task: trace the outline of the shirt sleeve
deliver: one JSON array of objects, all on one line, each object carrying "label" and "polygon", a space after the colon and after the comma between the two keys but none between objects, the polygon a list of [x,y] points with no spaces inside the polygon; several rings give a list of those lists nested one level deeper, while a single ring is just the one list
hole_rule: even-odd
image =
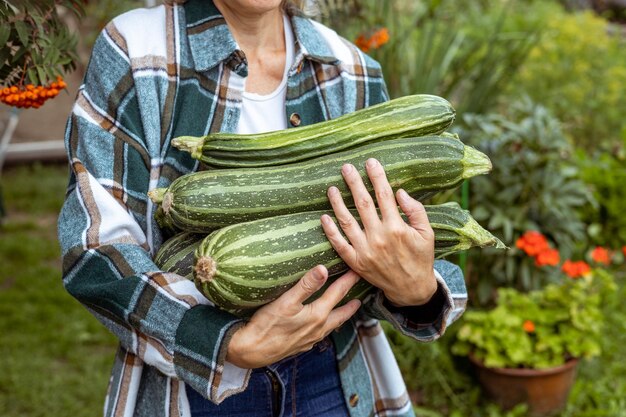
[{"label": "shirt sleeve", "polygon": [[448,326],[461,316],[465,309],[467,301],[467,293],[463,275],[461,269],[456,265],[444,260],[436,260],[435,265],[435,274],[438,285],[438,290],[427,306],[408,307],[398,308],[391,306],[381,290],[376,291],[372,296],[365,300],[362,310],[368,316],[387,321],[396,329],[402,333],[417,340],[424,342],[436,340],[443,334]]},{"label": "shirt sleeve", "polygon": [[130,62],[113,24],[109,24],[97,39],[84,81],[67,124],[65,141],[70,165],[70,179],[64,204],[58,220],[58,235],[62,250],[64,288],[118,337],[123,347],[166,375],[182,379],[213,402],[218,403],[228,396],[244,390],[251,370],[239,368],[225,361],[226,347],[231,336],[244,322],[212,306],[190,281],[178,275],[161,271],[153,262],[150,252],[154,237],[159,231],[153,219],[153,207],[146,195],[149,189],[156,187],[160,176],[159,149],[150,149],[143,137],[142,120]]}]

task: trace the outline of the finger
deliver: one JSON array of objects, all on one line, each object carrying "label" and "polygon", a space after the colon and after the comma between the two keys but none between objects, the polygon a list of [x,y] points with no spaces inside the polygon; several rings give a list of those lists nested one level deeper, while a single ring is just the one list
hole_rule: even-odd
[{"label": "finger", "polygon": [[357,244],[357,245],[365,239],[365,235],[360,225],[346,206],[337,187],[330,187],[328,190],[328,197],[336,217],[339,225],[353,245]]},{"label": "finger", "polygon": [[[350,266],[354,263],[356,252],[354,248],[344,237],[340,232],[337,226],[331,217],[325,214],[321,218],[322,228],[332,246],[340,257]],[[365,240],[365,238],[359,226],[358,236],[351,239],[351,241]],[[358,226],[358,223],[352,217],[352,221]]]},{"label": "finger", "polygon": [[356,168],[350,164],[344,164],[342,168],[342,175],[350,190],[353,197],[354,203],[359,213],[363,225],[366,231],[380,226],[380,220],[373,200],[364,184],[360,174]]},{"label": "finger", "polygon": [[289,304],[301,304],[318,290],[323,287],[328,277],[328,270],[322,265],[318,265],[310,270],[291,288],[279,297],[280,300],[285,301]]},{"label": "finger", "polygon": [[312,307],[315,309],[321,309],[324,311],[329,312],[334,309],[336,305],[340,302],[354,285],[359,281],[360,277],[355,272],[351,270],[340,277],[329,286],[319,298],[312,303]]},{"label": "finger", "polygon": [[373,158],[369,158],[366,163],[366,169],[370,180],[373,185],[379,209],[380,209],[383,221],[388,220],[399,221],[401,218],[397,208],[397,203],[391,186],[388,181],[383,167],[380,162]]},{"label": "finger", "polygon": [[361,300],[355,299],[350,301],[344,305],[335,309],[330,313],[326,322],[324,326],[324,334],[327,335],[331,333],[334,330],[340,327],[347,321],[357,312],[361,305]]},{"label": "finger", "polygon": [[428,216],[422,203],[414,199],[401,188],[397,193],[397,199],[400,207],[407,217],[409,225],[418,231],[425,233],[432,233],[432,228],[428,219]]}]

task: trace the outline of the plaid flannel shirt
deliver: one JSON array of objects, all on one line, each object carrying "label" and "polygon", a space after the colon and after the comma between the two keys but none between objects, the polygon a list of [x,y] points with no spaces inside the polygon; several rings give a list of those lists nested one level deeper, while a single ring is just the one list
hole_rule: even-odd
[{"label": "plaid flannel shirt", "polygon": [[[151,258],[164,239],[153,218],[155,207],[145,194],[155,187],[167,187],[175,178],[198,169],[198,162],[169,145],[172,138],[184,135],[203,135],[219,131],[236,131],[244,85],[231,73],[247,76],[247,66],[223,18],[210,0],[191,0],[183,5],[168,5],[131,11],[114,19],[99,36],[66,128],[66,143],[71,169],[65,204],[59,218],[59,235],[63,257],[63,282],[66,289],[119,338],[120,344],[113,368],[104,410],[105,416],[190,416],[184,382],[217,403],[245,389],[250,371],[224,361],[228,339],[243,321],[214,307],[186,278],[159,270]],[[333,334],[344,397],[352,417],[399,415],[414,415],[395,359],[377,319],[386,319],[405,334],[421,341],[434,340],[463,312],[467,296],[460,268],[445,261],[436,261],[436,274],[444,300],[439,316],[431,323],[416,323],[400,312],[387,309],[381,292],[369,298],[354,318]],[[302,126],[326,120],[388,99],[379,65],[333,31],[304,17],[290,16],[296,40],[296,58],[289,72],[286,99],[286,115],[299,114]]]}]

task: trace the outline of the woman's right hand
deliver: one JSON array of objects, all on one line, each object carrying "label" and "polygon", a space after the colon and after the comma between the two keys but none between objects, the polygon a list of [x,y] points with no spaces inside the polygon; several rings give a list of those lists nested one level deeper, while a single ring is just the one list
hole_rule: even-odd
[{"label": "woman's right hand", "polygon": [[228,345],[226,360],[239,367],[249,369],[263,367],[295,354],[307,351],[350,318],[357,311],[361,304],[360,300],[353,300],[340,307],[334,308],[360,278],[355,272],[350,271],[332,283],[318,299],[306,305],[302,303],[323,286],[329,276],[327,270],[323,265],[319,265],[309,271],[290,289],[277,299],[256,311],[246,325],[235,332]]}]

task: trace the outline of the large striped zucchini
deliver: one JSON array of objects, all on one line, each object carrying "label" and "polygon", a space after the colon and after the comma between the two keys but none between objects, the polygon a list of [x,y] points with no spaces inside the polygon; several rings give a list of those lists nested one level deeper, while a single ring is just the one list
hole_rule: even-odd
[{"label": "large striped zucchini", "polygon": [[359,171],[369,190],[373,194],[373,188],[366,175],[364,165],[366,160],[371,157],[378,159],[385,168],[388,180],[394,189],[401,187],[417,199],[423,199],[439,191],[456,187],[465,179],[488,172],[491,168],[491,163],[486,155],[450,136],[427,136],[416,138],[406,138],[370,144],[354,149],[290,165],[252,169],[233,169],[202,171],[186,175],[175,180],[168,189],[154,189],[148,194],[154,202],[161,203],[172,224],[183,230],[199,232],[256,219],[297,212],[330,209],[326,191],[332,185],[338,186],[348,207],[354,207],[351,195],[341,175],[341,166],[345,163],[352,163]]},{"label": "large striped zucchini", "polygon": [[243,135],[228,133],[218,133],[203,137],[177,137],[172,142],[173,146],[191,153],[192,157],[199,159],[211,166],[220,167],[249,167],[272,166],[296,162],[334,153],[368,143],[403,137],[411,137],[441,134],[454,122],[455,112],[449,102],[442,98],[431,95],[413,95],[399,98],[350,113],[331,120],[298,128],[264,133]]},{"label": "large striped zucchini", "polygon": [[[347,266],[333,249],[321,227],[320,216],[327,211],[313,211],[273,217],[229,226],[215,231],[205,238],[197,249],[194,271],[196,286],[206,297],[225,310],[239,314],[243,311],[249,312],[275,299],[294,284],[304,273],[316,265],[323,264],[328,268],[329,274],[335,276],[347,270]],[[470,214],[455,203],[449,203],[426,207],[428,216],[435,233],[435,251],[438,256],[467,249],[474,246],[488,246],[505,247],[502,243],[473,219]],[[357,289],[365,294],[369,284],[363,280]]]},{"label": "large striped zucchini", "polygon": [[[159,249],[154,259],[155,264],[163,271],[175,273],[190,280],[194,280],[193,271],[195,263],[195,253],[206,235],[187,232],[181,232],[165,241]],[[365,281],[361,280],[347,294],[341,304],[353,299],[364,299],[374,288]],[[321,295],[330,284],[343,274],[343,272],[330,276],[327,282],[322,289],[312,296],[307,302],[312,301]],[[230,312],[239,316],[248,316],[254,311],[248,308],[230,308]]]},{"label": "large striped zucchini", "polygon": [[195,252],[201,242],[206,236],[206,234],[198,234],[187,232],[181,232],[166,240],[160,247],[155,256],[154,261],[157,266],[163,271],[175,273],[193,281],[193,269]]}]

